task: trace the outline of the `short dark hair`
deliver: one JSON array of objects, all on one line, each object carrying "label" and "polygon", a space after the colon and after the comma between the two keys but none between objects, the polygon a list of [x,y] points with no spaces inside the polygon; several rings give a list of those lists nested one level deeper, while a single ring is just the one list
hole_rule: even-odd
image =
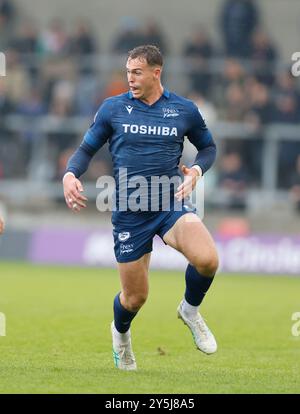
[{"label": "short dark hair", "polygon": [[148,65],[153,66],[163,66],[163,58],[161,53],[158,47],[153,45],[143,45],[136,47],[128,52],[128,59],[133,59],[140,58],[145,59]]}]

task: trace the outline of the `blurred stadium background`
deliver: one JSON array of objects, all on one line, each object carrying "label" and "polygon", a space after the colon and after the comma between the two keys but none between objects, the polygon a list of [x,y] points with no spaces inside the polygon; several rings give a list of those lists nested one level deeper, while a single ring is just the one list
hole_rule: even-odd
[{"label": "blurred stadium background", "polygon": [[[300,260],[299,216],[300,210],[300,80],[291,75],[293,53],[299,51],[300,13],[299,0],[217,0],[203,1],[71,0],[0,0],[0,51],[6,56],[6,76],[0,76],[0,213],[6,221],[5,233],[0,237],[0,392],[196,392],[299,392],[299,288]],[[112,316],[112,299],[119,286],[114,256],[109,213],[101,213],[96,209],[97,177],[111,173],[111,161],[106,147],[97,154],[82,180],[89,200],[89,208],[77,215],[69,211],[64,202],[61,181],[68,157],[80,142],[98,107],[107,96],[120,93],[127,89],[124,67],[127,50],[141,43],[155,43],[165,55],[164,86],[193,99],[198,105],[214,135],[218,148],[217,163],[205,176],[205,222],[217,242],[221,260],[220,271],[203,309],[220,344],[220,352],[211,358],[193,353],[190,335],[177,323],[175,310],[183,291],[185,261],[180,254],[156,240],[151,261],[151,296],[134,324],[135,352],[141,369],[134,377],[112,370],[109,326]],[[187,144],[182,158],[186,164],[193,160],[195,150]],[[7,319],[7,337],[2,339],[4,315]]]},{"label": "blurred stadium background", "polygon": [[[81,140],[97,109],[105,97],[123,92],[127,88],[124,67],[127,50],[138,44],[153,43],[159,45],[165,56],[164,84],[168,88],[191,98],[197,103],[214,135],[218,146],[218,159],[214,168],[207,174],[205,182],[205,221],[218,240],[223,270],[239,272],[273,272],[298,274],[300,270],[299,238],[300,186],[300,97],[299,80],[291,75],[292,55],[299,47],[299,0],[231,0],[212,0],[208,3],[191,0],[166,2],[155,0],[150,3],[129,0],[122,2],[88,0],[84,3],[74,0],[71,7],[68,1],[0,0],[0,50],[6,55],[6,77],[0,77],[0,207],[6,222],[6,232],[0,242],[0,257],[4,259],[19,259],[37,262],[100,265],[114,265],[109,215],[97,211],[95,202],[98,192],[95,182],[99,176],[111,173],[111,162],[107,147],[98,153],[83,179],[90,202],[88,209],[77,216],[67,211],[63,198],[61,180],[68,157]],[[159,268],[184,266],[180,256],[166,248],[155,252],[152,264]],[[191,146],[186,146],[183,161],[189,163],[196,153]]]}]

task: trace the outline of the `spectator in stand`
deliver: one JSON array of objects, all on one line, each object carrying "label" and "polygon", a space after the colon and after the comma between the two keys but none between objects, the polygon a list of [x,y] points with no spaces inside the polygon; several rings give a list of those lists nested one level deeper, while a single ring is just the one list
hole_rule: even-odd
[{"label": "spectator in stand", "polygon": [[275,77],[274,75],[276,67],[275,66],[277,59],[278,54],[276,49],[273,43],[266,33],[262,29],[258,28],[254,33],[251,40],[251,47],[250,56],[251,62],[253,66],[255,76],[260,82],[264,83],[269,86],[273,85]]},{"label": "spectator in stand", "polygon": [[0,0],[0,50],[1,50],[5,49],[8,45],[14,29],[14,23],[16,15],[15,8],[12,0]]},{"label": "spectator in stand", "polygon": [[264,125],[272,121],[272,117],[274,110],[273,106],[271,102],[270,95],[268,87],[264,84],[254,80],[252,84],[245,82],[245,92],[248,100],[249,108],[249,112],[255,115],[257,118],[258,127]]},{"label": "spectator in stand", "polygon": [[76,112],[76,115],[83,116],[93,117],[102,101],[102,95],[100,98],[96,106],[95,102],[100,94],[103,93],[103,87],[100,80],[93,74],[86,76],[80,76],[76,83],[76,87],[74,99],[74,108]]},{"label": "spectator in stand", "polygon": [[[291,172],[291,166],[294,165],[297,156],[300,152],[300,142],[298,141],[292,142],[294,141],[283,140],[279,146],[279,169],[280,173],[278,179],[278,183],[280,187],[288,188],[289,184],[289,179]],[[281,93],[277,95],[275,103],[275,108],[273,122],[291,124],[297,124],[300,122],[299,115],[299,110],[297,101],[295,96],[289,94]]]},{"label": "spectator in stand", "polygon": [[226,0],[223,5],[221,12],[221,19],[220,23],[222,32],[222,36],[225,42],[225,51],[228,56],[233,56],[241,58],[247,58],[249,57],[252,34],[258,23],[258,12],[256,4],[253,0]]},{"label": "spectator in stand", "polygon": [[30,78],[28,73],[22,64],[20,60],[20,55],[16,50],[12,49],[8,49],[6,52],[6,74],[5,81],[7,93],[13,105],[16,106],[20,102],[23,97],[27,95],[30,89]]},{"label": "spectator in stand", "polygon": [[20,61],[28,68],[28,72],[30,76],[32,83],[36,83],[37,79],[39,75],[39,67],[40,63],[37,58],[39,51],[39,34],[36,26],[34,22],[30,20],[26,20],[20,27],[19,32],[15,38],[11,41],[12,48],[18,52],[20,56]]},{"label": "spectator in stand", "polygon": [[77,115],[90,116],[94,113],[93,99],[99,87],[99,82],[97,78],[97,73],[93,58],[94,55],[99,52],[99,47],[90,24],[86,21],[82,19],[79,19],[75,28],[75,30],[70,40],[70,54],[77,64],[79,76],[76,82],[75,105]]},{"label": "spectator in stand", "polygon": [[[53,94],[49,115],[53,118],[49,121],[54,123],[52,125],[64,125],[66,118],[71,117],[74,113],[74,98],[75,90],[74,86],[71,82],[67,81],[61,81],[57,82],[53,90]],[[60,132],[52,134],[54,135],[53,141],[60,150],[72,145],[73,141],[73,133],[69,133],[63,129]]]},{"label": "spectator in stand", "polygon": [[183,54],[186,58],[185,62],[189,65],[190,69],[189,72],[189,76],[191,85],[191,89],[198,93],[208,96],[210,91],[211,81],[211,77],[208,63],[208,59],[212,58],[213,52],[213,48],[210,40],[206,31],[200,27],[196,27],[190,38],[184,47]]},{"label": "spectator in stand", "polygon": [[73,104],[74,102],[75,86],[72,82],[65,80],[61,80],[56,83],[53,90],[53,94],[52,101],[50,109],[50,115],[53,115],[57,117],[62,118],[68,117],[73,115],[74,111]]},{"label": "spectator in stand", "polygon": [[92,32],[88,23],[82,20],[79,20],[75,28],[75,31],[73,35],[70,40],[70,54],[76,59],[79,66],[79,70],[81,75],[89,75],[93,73],[92,63],[90,59],[98,50],[96,43],[95,38]]},{"label": "spectator in stand", "polygon": [[253,133],[252,139],[244,141],[244,150],[247,155],[247,165],[249,174],[251,174],[252,181],[260,185],[261,180],[262,164],[262,147],[263,131],[262,127],[272,121],[273,112],[274,110],[272,102],[270,98],[270,93],[268,87],[264,84],[260,83],[253,77],[249,77],[245,82],[244,92],[247,98],[248,111],[246,113],[244,119],[247,124],[251,125]]},{"label": "spectator in stand", "polygon": [[67,149],[72,147],[76,141],[75,133],[65,128],[68,123],[67,118],[73,115],[73,89],[67,82],[63,82],[56,85],[54,89],[54,93],[50,108],[50,114],[49,122],[53,124],[54,127],[52,132],[47,135],[48,141],[48,160],[54,169],[48,171],[49,179],[57,179],[57,163],[60,162],[60,154]]},{"label": "spectator in stand", "polygon": [[297,100],[295,95],[283,93],[278,93],[275,100],[275,111],[273,117],[273,122],[284,123],[300,123],[299,114],[299,109]]},{"label": "spectator in stand", "polygon": [[242,87],[246,79],[245,71],[241,64],[237,59],[227,58],[224,62],[224,68],[222,68],[222,73],[221,77],[216,80],[218,81],[214,83],[214,92],[215,100],[218,104],[221,110],[225,110],[227,101],[226,102],[225,92],[228,87],[234,84]]},{"label": "spectator in stand", "polygon": [[249,186],[249,177],[245,167],[242,162],[241,156],[236,152],[230,152],[222,156],[219,171],[219,185],[220,189],[224,190],[225,197],[224,202],[225,206],[229,208],[241,209],[245,208],[246,204],[245,195],[247,190]]},{"label": "spectator in stand", "polygon": [[51,56],[64,56],[68,54],[70,48],[70,44],[69,39],[65,30],[63,22],[60,19],[56,18],[51,21],[48,29],[43,33],[42,33],[39,44],[39,47],[42,53]]},{"label": "spectator in stand", "polygon": [[298,213],[300,213],[300,155],[298,155],[296,161],[296,167],[290,178],[290,194],[293,202]]},{"label": "spectator in stand", "polygon": [[56,84],[63,84],[64,82],[72,84],[72,88],[78,85],[78,72],[76,67],[72,59],[64,57],[55,58],[45,59],[43,64],[41,67],[41,72],[40,76],[41,80],[41,86],[43,95],[43,99],[48,108],[52,103],[55,92]]},{"label": "spectator in stand", "polygon": [[8,147],[7,142],[11,136],[7,131],[3,122],[3,118],[13,110],[13,106],[9,98],[6,85],[4,78],[0,77],[0,179],[5,176],[7,162],[11,159],[8,160],[8,156],[10,153],[7,147]]},{"label": "spectator in stand", "polygon": [[46,114],[46,107],[43,101],[39,87],[32,87],[27,95],[23,97],[19,103],[16,108],[16,113],[25,116],[29,118],[25,128],[23,128],[19,135],[22,137],[22,142],[25,143],[23,153],[24,160],[26,165],[28,165],[31,156],[34,143],[40,139],[40,135],[37,131],[35,127],[34,120],[38,117]]},{"label": "spectator in stand", "polygon": [[0,0],[0,26],[2,27],[11,23],[11,22],[15,17],[15,11],[14,6],[12,0]]},{"label": "spectator in stand", "polygon": [[114,41],[112,49],[114,53],[127,54],[128,50],[130,50],[139,45],[143,43],[143,33],[140,26],[138,22],[134,17],[130,16],[124,16],[121,21],[121,30]]},{"label": "spectator in stand", "polygon": [[125,79],[124,74],[125,73],[116,71],[116,72],[112,74],[104,90],[103,99],[105,99],[110,96],[115,96],[124,93],[129,90],[128,89],[128,85]]},{"label": "spectator in stand", "polygon": [[149,18],[144,25],[143,36],[141,40],[141,44],[151,44],[157,46],[164,55],[168,52],[166,38],[165,40],[165,35],[163,34],[161,29],[157,22],[152,18]]},{"label": "spectator in stand", "polygon": [[95,38],[90,28],[90,26],[87,22],[83,20],[79,20],[76,25],[74,33],[70,41],[70,51],[72,55],[79,56],[92,55],[96,53],[98,48],[96,47],[96,43]]},{"label": "spectator in stand", "polygon": [[[297,88],[297,78],[293,76],[290,70],[290,68],[287,69],[289,70],[285,70],[279,73],[275,87],[275,92],[278,94],[289,95],[294,97],[297,102],[298,110],[300,110],[300,94],[298,89]],[[300,112],[299,114],[299,119],[300,117]]]},{"label": "spectator in stand", "polygon": [[36,87],[32,87],[29,92],[27,96],[26,94],[20,101],[16,108],[16,112],[21,115],[23,115],[31,117],[37,117],[45,114],[46,112],[46,107],[44,103],[43,102],[40,90],[40,88]]},{"label": "spectator in stand", "polygon": [[18,53],[23,54],[34,54],[38,52],[39,40],[39,36],[37,28],[34,22],[29,19],[21,24],[18,35],[12,40],[12,46]]},{"label": "spectator in stand", "polygon": [[226,101],[224,111],[224,116],[225,120],[233,122],[243,122],[246,113],[248,108],[247,99],[243,87],[235,83],[231,83],[227,88],[225,92],[225,97]]},{"label": "spectator in stand", "polygon": [[237,83],[241,85],[244,83],[246,76],[245,70],[244,69],[240,62],[236,59],[231,58],[227,58],[224,63],[224,65],[223,82],[225,86],[232,83]]},{"label": "spectator in stand", "polygon": [[13,106],[12,102],[11,102],[7,91],[7,87],[4,78],[0,77],[0,131],[1,129],[1,118],[6,115],[13,111]]}]

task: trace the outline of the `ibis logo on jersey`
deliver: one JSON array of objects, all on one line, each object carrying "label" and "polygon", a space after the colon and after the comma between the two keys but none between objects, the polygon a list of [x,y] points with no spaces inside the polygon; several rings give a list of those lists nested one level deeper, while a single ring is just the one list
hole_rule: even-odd
[{"label": "ibis logo on jersey", "polygon": [[175,117],[179,116],[179,111],[175,109],[165,108],[163,108],[163,116],[164,118]]},{"label": "ibis logo on jersey", "polygon": [[146,135],[153,135],[174,136],[178,136],[178,132],[176,127],[172,127],[172,128],[165,126],[156,126],[129,124],[122,124],[124,132],[125,133],[137,134]]}]

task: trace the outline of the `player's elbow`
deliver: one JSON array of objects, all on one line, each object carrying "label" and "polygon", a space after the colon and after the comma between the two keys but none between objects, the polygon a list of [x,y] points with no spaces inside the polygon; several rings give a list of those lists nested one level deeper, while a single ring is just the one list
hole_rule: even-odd
[{"label": "player's elbow", "polygon": [[215,143],[213,139],[208,146],[207,149],[208,147],[208,152],[209,150],[212,155],[213,161],[215,160],[217,151],[216,143]]}]

